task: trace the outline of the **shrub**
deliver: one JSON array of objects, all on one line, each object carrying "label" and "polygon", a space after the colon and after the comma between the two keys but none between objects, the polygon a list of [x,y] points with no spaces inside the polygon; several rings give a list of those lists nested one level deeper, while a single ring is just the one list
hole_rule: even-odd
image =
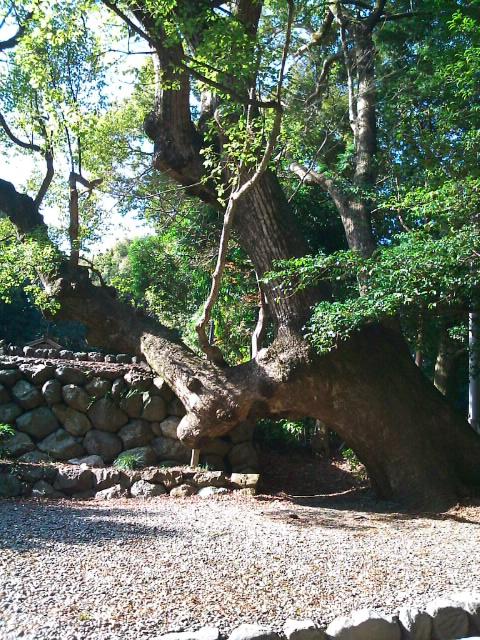
[{"label": "shrub", "polygon": [[128,470],[132,470],[138,468],[140,461],[140,456],[136,454],[121,453],[114,462],[114,466],[120,469]]},{"label": "shrub", "polygon": [[15,435],[15,429],[11,425],[0,423],[0,457],[6,457],[6,450],[2,445],[3,441]]}]

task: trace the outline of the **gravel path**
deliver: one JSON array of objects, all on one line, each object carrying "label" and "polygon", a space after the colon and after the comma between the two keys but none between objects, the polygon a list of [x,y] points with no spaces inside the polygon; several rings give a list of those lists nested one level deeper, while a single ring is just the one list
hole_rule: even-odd
[{"label": "gravel path", "polygon": [[429,599],[461,589],[476,589],[480,572],[480,508],[437,518],[407,516],[361,510],[349,510],[344,504],[333,510],[308,499],[303,506],[276,499],[251,499],[230,496],[206,500],[198,498],[179,500],[161,497],[150,501],[74,502],[50,503],[3,501],[0,505],[0,639],[134,639],[153,638],[169,630],[193,629],[203,625],[216,625],[225,633],[241,622],[264,622],[280,629],[286,617],[312,617],[324,625],[338,615],[366,606],[391,613],[400,605],[425,604]]}]

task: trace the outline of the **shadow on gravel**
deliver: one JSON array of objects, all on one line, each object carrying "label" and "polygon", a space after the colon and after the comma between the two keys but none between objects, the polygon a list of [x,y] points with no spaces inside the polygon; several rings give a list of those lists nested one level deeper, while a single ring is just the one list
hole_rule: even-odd
[{"label": "shadow on gravel", "polygon": [[0,503],[0,549],[10,549],[18,551],[27,551],[50,544],[78,545],[111,542],[119,544],[137,538],[177,537],[179,533],[176,529],[160,526],[152,526],[128,522],[129,512],[124,509],[111,508],[105,509],[77,506],[73,503],[63,504],[40,502],[19,502],[10,500]]},{"label": "shadow on gravel", "polygon": [[397,503],[378,499],[367,481],[358,476],[338,454],[330,457],[316,456],[306,451],[281,452],[262,449],[261,459],[262,473],[261,496],[256,496],[259,502],[279,502],[283,505],[278,509],[269,509],[265,514],[268,518],[302,526],[314,526],[331,528],[366,529],[389,525],[409,526],[409,522],[416,527],[430,526],[429,521],[442,521],[449,520],[459,523],[480,525],[479,516],[480,496],[467,499],[465,503],[445,512],[417,512],[405,509]]},{"label": "shadow on gravel", "polygon": [[[285,494],[279,494],[273,498],[283,504],[278,510],[271,510],[263,513],[271,519],[285,522],[302,527],[313,527],[338,528],[354,530],[362,530],[375,529],[380,526],[411,523],[416,528],[431,526],[429,521],[452,521],[463,524],[480,525],[479,520],[470,518],[460,510],[440,513],[430,512],[415,512],[402,509],[399,504],[393,502],[377,500],[371,490],[356,488],[338,494],[305,496],[296,496]],[[272,496],[257,496],[258,501],[272,502]],[[474,500],[469,506],[480,506],[480,501]]]}]

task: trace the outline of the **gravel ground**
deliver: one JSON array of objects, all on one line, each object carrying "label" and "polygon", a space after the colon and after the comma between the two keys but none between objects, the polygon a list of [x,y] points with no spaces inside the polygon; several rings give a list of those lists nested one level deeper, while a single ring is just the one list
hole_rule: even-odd
[{"label": "gravel ground", "polygon": [[230,496],[212,499],[190,498],[178,501],[164,496],[150,501],[126,500],[107,503],[67,502],[4,501],[0,503],[0,639],[133,639],[154,638],[167,631],[193,629],[203,625],[216,625],[225,634],[241,622],[264,622],[280,630],[286,617],[310,617],[324,624],[354,608],[369,607],[392,614],[401,605],[424,604],[431,599],[458,590],[477,588],[480,571],[480,508],[476,507],[435,517],[383,513],[364,505],[354,510],[344,503],[327,508],[324,502],[307,499],[301,504],[274,498],[253,499]]}]

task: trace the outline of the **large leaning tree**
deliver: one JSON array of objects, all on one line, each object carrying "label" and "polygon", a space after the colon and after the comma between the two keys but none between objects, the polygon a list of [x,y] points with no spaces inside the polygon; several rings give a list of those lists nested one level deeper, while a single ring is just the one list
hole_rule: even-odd
[{"label": "large leaning tree", "polygon": [[[88,268],[79,265],[74,227],[70,233],[72,252],[41,274],[43,288],[59,304],[58,317],[84,322],[92,345],[139,354],[165,379],[185,405],[187,413],[179,425],[179,437],[194,448],[205,439],[223,435],[241,423],[266,418],[316,418],[330,426],[351,446],[365,465],[379,494],[414,505],[434,508],[454,503],[480,485],[480,439],[417,367],[395,318],[367,323],[326,352],[319,352],[304,335],[313,309],[334,301],[335,289],[325,278],[305,286],[285,285],[274,269],[292,258],[301,259],[309,248],[278,174],[281,166],[298,179],[298,187],[316,184],[335,208],[349,249],[368,263],[386,237],[372,223],[372,214],[377,211],[379,155],[378,112],[377,36],[391,25],[418,19],[414,3],[397,0],[319,0],[314,2],[243,0],[224,2],[217,0],[103,0],[104,7],[153,53],[155,98],[144,124],[145,135],[154,143],[154,168],[191,195],[217,210],[223,222],[211,290],[196,327],[199,349],[193,352],[171,331],[146,314],[122,302],[110,287],[94,284]],[[262,311],[267,309],[274,327],[274,340],[262,349],[257,339],[251,361],[228,367],[218,347],[207,338],[209,321],[217,298],[232,233],[253,264],[261,289]],[[335,144],[351,149],[347,170],[341,177],[328,167],[323,130],[314,156],[308,158],[288,143],[288,117],[292,112],[317,126],[324,101],[336,91],[345,106],[345,126]],[[35,200],[0,179],[0,210],[10,218],[23,241],[49,239],[40,208],[50,177],[51,150],[47,142],[39,147],[50,170]],[[0,44],[4,50],[18,46],[35,17],[35,10],[18,15],[18,32]],[[73,165],[70,175],[71,210],[78,184],[94,187]],[[360,269],[356,283],[359,299],[368,295],[368,278]],[[11,140],[16,137],[4,119],[3,126]],[[73,205],[73,226],[78,215]]]}]

